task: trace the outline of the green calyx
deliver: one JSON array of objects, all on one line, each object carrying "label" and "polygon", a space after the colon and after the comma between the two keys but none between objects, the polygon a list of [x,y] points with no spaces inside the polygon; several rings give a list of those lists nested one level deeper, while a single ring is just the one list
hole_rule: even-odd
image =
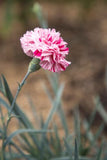
[{"label": "green calyx", "polygon": [[34,58],[33,58],[29,64],[28,71],[30,73],[34,72],[40,69],[42,67],[38,64],[40,63],[40,59]]}]

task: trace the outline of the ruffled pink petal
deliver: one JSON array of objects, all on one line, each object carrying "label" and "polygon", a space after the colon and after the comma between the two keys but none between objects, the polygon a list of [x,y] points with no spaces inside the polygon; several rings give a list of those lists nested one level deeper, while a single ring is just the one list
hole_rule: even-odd
[{"label": "ruffled pink petal", "polygon": [[33,31],[27,31],[25,35],[24,33],[24,36],[20,38],[21,45],[25,53],[26,54],[31,57],[33,57],[33,53],[35,46],[35,41],[33,39]]},{"label": "ruffled pink petal", "polygon": [[41,57],[42,51],[36,50],[34,53],[34,55],[36,58],[40,58]]},{"label": "ruffled pink petal", "polygon": [[41,67],[45,69],[45,70],[49,70],[53,72],[57,72],[64,71],[68,66],[69,65],[72,63],[64,59],[59,60],[61,61],[55,62],[51,62],[50,64],[50,59],[47,58],[47,59],[44,58],[40,63]]}]

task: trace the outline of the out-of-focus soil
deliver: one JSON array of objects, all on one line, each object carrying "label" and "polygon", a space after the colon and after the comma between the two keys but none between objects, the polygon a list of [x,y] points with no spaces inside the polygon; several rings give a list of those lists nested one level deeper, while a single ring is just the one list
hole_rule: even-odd
[{"label": "out-of-focus soil", "polygon": [[[56,30],[60,32],[66,42],[67,40],[70,51],[69,56],[66,58],[73,63],[65,71],[60,73],[60,81],[65,83],[65,87],[62,100],[63,100],[63,107],[68,118],[71,118],[73,108],[78,105],[80,106],[80,109],[83,116],[89,116],[89,114],[94,108],[94,99],[96,95],[101,95],[102,102],[105,102],[103,107],[107,108],[107,103],[106,101],[107,97],[107,93],[105,87],[105,70],[107,62],[107,8],[105,5],[101,4],[93,6],[89,11],[82,11],[79,5],[75,4],[67,4],[41,3],[44,13],[48,20],[49,26],[51,28],[56,28]],[[20,82],[24,76],[27,70],[29,60],[31,59],[24,55],[21,49],[19,41],[20,38],[26,30],[22,29],[20,23],[16,23],[10,36],[5,41],[1,41],[0,48],[0,74],[3,73],[7,79],[7,80],[14,95],[17,88],[17,82]],[[31,110],[28,104],[28,96],[30,96],[34,103],[36,107],[36,111],[41,114],[46,118],[49,112],[50,107],[50,103],[45,93],[42,84],[45,82],[48,86],[46,75],[43,69],[42,69],[36,73],[31,74],[17,100],[17,102],[23,109],[32,121],[34,121]],[[29,30],[35,27],[34,19],[31,27],[24,27]],[[69,125],[72,126],[72,120]],[[38,23],[35,24],[38,26]]]}]

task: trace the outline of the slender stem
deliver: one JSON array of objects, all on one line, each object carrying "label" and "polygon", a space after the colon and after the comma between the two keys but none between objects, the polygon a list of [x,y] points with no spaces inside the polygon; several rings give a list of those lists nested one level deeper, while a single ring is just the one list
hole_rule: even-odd
[{"label": "slender stem", "polygon": [[5,160],[5,151],[3,146],[4,142],[4,135],[3,138],[2,143],[1,156],[1,160]]},{"label": "slender stem", "polygon": [[2,124],[3,126],[2,139],[2,146],[0,154],[1,154],[1,160],[5,160],[5,155],[4,144],[6,132],[5,121],[4,123],[4,118],[1,107],[0,105],[0,111]]},{"label": "slender stem", "polygon": [[[13,100],[11,107],[11,109],[9,113],[9,117],[7,121],[7,123],[5,129],[5,136],[7,136],[7,130],[11,117],[12,112],[17,98],[21,89],[25,83],[26,80],[31,72],[27,72],[24,78],[20,84],[19,85],[14,99]],[[4,143],[5,140],[3,136],[3,140],[2,151],[4,153],[3,151],[5,150]],[[1,159],[5,160],[3,158]],[[3,155],[1,156],[3,157]]]},{"label": "slender stem", "polygon": [[14,99],[13,100],[11,107],[11,109],[9,113],[9,118],[11,116],[14,106],[15,103],[21,89],[25,83],[26,80],[30,73],[31,72],[27,72],[27,73],[22,81],[19,85]]}]

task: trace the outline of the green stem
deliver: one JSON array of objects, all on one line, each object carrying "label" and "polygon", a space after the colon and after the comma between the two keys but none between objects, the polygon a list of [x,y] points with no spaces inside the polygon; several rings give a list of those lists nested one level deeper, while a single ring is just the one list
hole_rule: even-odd
[{"label": "green stem", "polygon": [[2,160],[6,159],[4,157],[4,152],[5,152],[3,147],[4,141],[4,136],[3,134],[2,141],[2,146],[0,154],[2,156],[0,157],[1,159]]},{"label": "green stem", "polygon": [[14,99],[13,100],[11,107],[11,109],[9,113],[9,118],[11,116],[15,103],[21,89],[25,83],[26,80],[30,73],[31,72],[27,72],[27,73],[22,81],[19,85]]},{"label": "green stem", "polygon": [[4,118],[1,107],[0,105],[0,111],[1,121],[3,126],[2,139],[2,146],[0,154],[1,156],[1,160],[5,160],[5,155],[4,144],[6,132],[6,130]]},{"label": "green stem", "polygon": [[[26,80],[31,72],[28,71],[25,76],[21,83],[19,85],[14,99],[13,100],[11,107],[11,109],[9,113],[9,117],[7,121],[7,122],[5,129],[5,133],[7,137],[7,130],[11,117],[12,112],[15,105],[16,100],[18,96],[21,89],[25,83]],[[3,144],[2,151],[4,151],[4,147],[5,149],[4,144],[5,139],[3,137]],[[2,157],[5,157],[3,155],[2,155]],[[3,160],[5,159],[1,158],[3,159]]]},{"label": "green stem", "polygon": [[[38,59],[33,58],[30,63],[28,69],[28,70],[24,78],[20,84],[19,85],[15,96],[13,100],[13,97],[10,91],[9,91],[11,95],[11,100],[8,96],[9,101],[11,105],[11,109],[8,116],[9,116],[7,121],[6,128],[6,132],[5,130],[6,134],[7,137],[7,129],[10,121],[12,117],[11,115],[13,111],[14,111],[16,115],[20,116],[21,121],[24,125],[26,128],[30,128],[34,127],[32,125],[26,116],[16,104],[16,100],[18,96],[21,89],[25,83],[26,79],[28,78],[29,74],[38,70],[41,68],[39,64],[40,62],[40,60]],[[38,144],[35,136],[30,133],[29,134],[31,137],[33,141],[33,143],[34,141],[39,149],[40,149],[39,144]],[[3,146],[5,149],[6,145],[4,147],[4,143],[3,142]]]},{"label": "green stem", "polygon": [[5,135],[3,135],[2,143],[1,156],[1,160],[5,160],[5,148],[4,147]]}]

